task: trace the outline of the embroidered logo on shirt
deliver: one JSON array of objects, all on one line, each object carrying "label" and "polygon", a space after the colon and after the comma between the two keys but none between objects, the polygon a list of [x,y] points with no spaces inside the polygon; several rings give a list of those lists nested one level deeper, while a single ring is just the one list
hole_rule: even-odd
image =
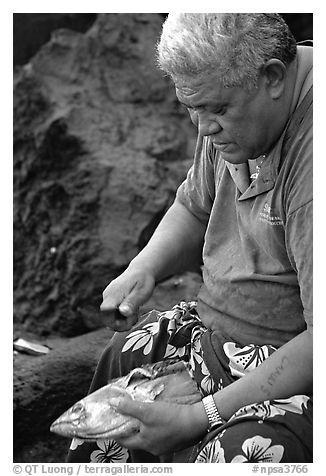
[{"label": "embroidered logo on shirt", "polygon": [[266,202],[263,208],[263,211],[261,211],[259,216],[259,220],[267,223],[271,225],[283,225],[283,220],[277,215],[272,214],[271,206],[267,203]]}]

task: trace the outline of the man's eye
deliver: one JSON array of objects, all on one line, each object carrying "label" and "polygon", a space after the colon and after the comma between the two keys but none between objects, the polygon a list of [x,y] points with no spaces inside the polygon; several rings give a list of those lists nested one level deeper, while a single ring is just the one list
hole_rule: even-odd
[{"label": "man's eye", "polygon": [[221,107],[217,108],[213,111],[215,114],[222,115],[225,113],[226,109],[225,107]]}]

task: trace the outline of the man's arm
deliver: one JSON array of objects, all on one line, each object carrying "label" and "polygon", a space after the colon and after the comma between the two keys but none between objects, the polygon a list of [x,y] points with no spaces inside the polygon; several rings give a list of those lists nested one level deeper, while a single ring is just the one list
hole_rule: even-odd
[{"label": "man's arm", "polygon": [[158,226],[146,247],[135,257],[130,264],[129,268],[139,267],[147,269],[154,276],[156,281],[160,281],[168,276],[194,268],[200,264],[201,260],[204,235],[206,226],[202,223],[179,201],[175,201],[167,212]]},{"label": "man's arm", "polygon": [[[236,411],[240,408],[248,404],[274,399],[283,399],[300,394],[312,395],[313,371],[313,347],[312,330],[306,330],[281,347],[255,369],[222,390],[214,394],[214,398],[217,407],[222,417],[227,420]],[[202,412],[199,405],[198,410]]]},{"label": "man's arm", "polygon": [[[201,222],[182,204],[176,200],[165,215],[145,248],[133,259],[126,270],[116,279],[107,286],[103,293],[103,301],[101,305],[101,310],[106,313],[107,322],[109,326],[118,331],[129,330],[136,321],[139,307],[149,299],[153,292],[156,283],[168,276],[188,270],[200,264],[204,237],[206,226]],[[118,309],[122,315],[119,319],[114,311]]]},{"label": "man's arm", "polygon": [[[284,399],[297,394],[312,394],[312,336],[310,331],[305,331],[280,348],[254,370],[213,395],[218,409],[222,417],[227,420],[238,410],[246,405],[272,399]],[[162,402],[144,403],[125,398],[120,398],[114,403],[118,412],[135,417],[141,421],[140,432],[120,441],[121,445],[131,448],[140,448],[159,455],[184,448],[198,442],[206,433],[208,426],[208,418],[201,402],[190,405],[180,405]]]}]

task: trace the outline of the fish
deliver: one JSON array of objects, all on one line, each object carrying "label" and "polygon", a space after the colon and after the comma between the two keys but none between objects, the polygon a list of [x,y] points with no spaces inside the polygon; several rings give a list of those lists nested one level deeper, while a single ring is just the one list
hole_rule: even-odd
[{"label": "fish", "polygon": [[133,369],[127,375],[111,380],[108,384],[89,394],[77,402],[52,423],[50,431],[65,437],[76,438],[87,441],[95,441],[103,439],[117,439],[128,436],[139,430],[140,423],[136,418],[120,414],[109,401],[113,398],[128,396],[134,400],[144,402],[161,401],[180,404],[191,404],[200,401],[202,397],[195,380],[191,376],[189,363],[179,359],[167,359],[153,364],[147,364]]}]

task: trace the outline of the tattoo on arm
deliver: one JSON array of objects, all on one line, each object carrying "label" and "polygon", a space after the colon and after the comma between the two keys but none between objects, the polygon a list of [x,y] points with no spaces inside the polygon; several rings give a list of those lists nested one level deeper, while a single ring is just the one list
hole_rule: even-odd
[{"label": "tattoo on arm", "polygon": [[270,398],[271,394],[269,390],[263,385],[260,386],[260,387],[263,393],[269,398]]},{"label": "tattoo on arm", "polygon": [[271,394],[270,390],[281,375],[283,373],[284,369],[289,361],[288,357],[284,356],[281,361],[281,363],[277,366],[273,372],[271,372],[266,381],[266,385],[261,385],[260,387],[263,393],[269,398],[270,398]]}]

